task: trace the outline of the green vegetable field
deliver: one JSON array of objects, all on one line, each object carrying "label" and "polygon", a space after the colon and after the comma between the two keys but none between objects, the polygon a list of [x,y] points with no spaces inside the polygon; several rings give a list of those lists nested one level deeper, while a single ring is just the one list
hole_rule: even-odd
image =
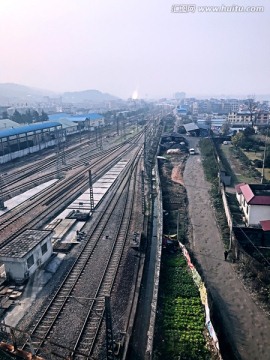
[{"label": "green vegetable field", "polygon": [[163,254],[160,283],[160,292],[157,324],[156,329],[154,359],[157,360],[202,360],[211,359],[211,354],[206,347],[206,341],[204,336],[205,324],[204,308],[200,300],[199,292],[193,280],[183,255],[179,254]]}]

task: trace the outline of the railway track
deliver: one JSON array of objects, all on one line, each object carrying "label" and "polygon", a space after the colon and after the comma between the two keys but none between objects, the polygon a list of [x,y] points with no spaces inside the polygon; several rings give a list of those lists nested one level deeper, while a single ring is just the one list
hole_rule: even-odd
[{"label": "railway track", "polygon": [[116,238],[102,277],[100,281],[99,286],[95,294],[95,299],[90,307],[83,326],[73,349],[72,355],[75,360],[83,360],[90,357],[93,353],[98,338],[98,334],[103,318],[104,320],[105,302],[105,297],[110,297],[113,286],[117,273],[127,239],[129,239],[129,232],[132,221],[134,221],[134,209],[137,209],[137,200],[135,205],[136,196],[137,170],[140,166],[134,166],[132,173],[133,178],[130,180],[129,187],[126,198],[125,207],[119,217],[118,230]]},{"label": "railway track", "polygon": [[[44,182],[56,177],[58,174],[58,170],[56,169],[57,155],[54,154],[44,159],[38,161],[33,164],[25,166],[14,173],[4,174],[1,175],[1,196],[6,200],[15,194],[21,193],[24,189],[28,189],[32,186],[37,184],[37,182]],[[67,172],[97,158],[100,154],[100,149],[96,148],[95,142],[93,139],[90,146],[89,140],[88,140],[65,151],[65,164],[61,164],[61,172]],[[108,153],[119,147],[119,145],[115,145],[106,150]],[[22,184],[18,185],[19,181]]]},{"label": "railway track", "polygon": [[[24,203],[15,208],[11,211],[3,215],[0,219],[0,247],[5,245],[19,230],[21,231],[27,227],[39,227],[49,216],[51,217],[60,212],[60,208],[65,206],[72,201],[80,194],[85,191],[88,186],[88,168],[84,168],[63,181],[60,188],[58,184],[54,184],[51,188],[46,190]],[[96,165],[91,165],[95,174],[94,180],[95,180],[104,174],[111,167],[120,160],[122,156],[130,151],[137,146],[137,144],[129,143],[111,152],[109,159],[107,151],[101,159],[97,161]]]},{"label": "railway track", "polygon": [[[132,192],[136,179],[131,176],[138,161],[138,155],[136,160],[127,166],[118,190],[107,204],[104,213],[99,215],[98,221],[87,236],[87,240],[81,249],[79,256],[62,283],[31,332],[32,345],[40,353],[44,353],[48,339],[61,339],[70,346],[73,342],[73,352],[78,359],[87,359],[93,348],[104,310],[104,296],[109,295],[118,269],[129,225],[134,199]],[[89,274],[95,269],[96,278],[89,279]],[[74,319],[80,319],[80,325],[74,323]],[[72,334],[68,334],[65,329],[73,329]],[[57,348],[53,346],[52,353],[57,354]],[[81,303],[78,308],[78,299]],[[63,356],[63,350],[59,356]],[[113,221],[113,231],[111,221]]]}]

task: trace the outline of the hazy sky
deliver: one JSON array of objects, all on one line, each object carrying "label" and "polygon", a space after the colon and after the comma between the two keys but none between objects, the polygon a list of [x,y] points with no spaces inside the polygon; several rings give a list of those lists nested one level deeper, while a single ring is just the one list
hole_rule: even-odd
[{"label": "hazy sky", "polygon": [[[188,96],[200,94],[240,94],[244,95],[270,93],[269,85],[270,73],[270,9],[269,0],[255,0],[223,1],[203,0],[176,2],[169,0],[117,0],[111,1],[89,0],[0,0],[0,83],[11,82],[58,91],[69,91],[89,89],[96,89],[126,98],[137,88],[140,98],[150,97],[171,96],[177,91],[184,91]],[[201,13],[198,7],[208,5],[223,6],[240,5],[264,6],[264,12],[218,12]],[[170,11],[174,4],[195,4],[197,8],[195,13],[174,13]],[[174,7],[175,11],[180,11],[180,7]]]}]

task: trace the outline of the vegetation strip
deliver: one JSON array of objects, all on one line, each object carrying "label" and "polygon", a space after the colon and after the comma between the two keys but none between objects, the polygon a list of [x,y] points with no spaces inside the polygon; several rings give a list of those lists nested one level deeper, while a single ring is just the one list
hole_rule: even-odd
[{"label": "vegetation strip", "polygon": [[163,253],[162,260],[162,269],[160,283],[160,302],[161,316],[159,319],[156,339],[157,347],[154,359],[179,359],[180,356],[184,360],[204,360],[212,358],[205,336],[205,316],[203,307],[200,298],[200,294],[198,289],[193,280],[185,259],[183,255],[178,252],[174,254]]}]

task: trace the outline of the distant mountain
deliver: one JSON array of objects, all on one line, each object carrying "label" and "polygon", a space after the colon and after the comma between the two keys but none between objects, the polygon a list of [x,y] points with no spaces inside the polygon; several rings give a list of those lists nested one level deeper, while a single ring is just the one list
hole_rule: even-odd
[{"label": "distant mountain", "polygon": [[91,102],[96,103],[105,102],[118,99],[120,99],[114,96],[107,93],[103,93],[97,90],[90,90],[71,92],[59,93],[53,92],[49,90],[45,90],[12,83],[0,83],[0,103],[7,104],[11,102],[26,103],[40,102],[44,101],[44,96],[48,96],[53,98],[58,97],[62,97],[62,101],[65,103],[74,103],[74,104]]},{"label": "distant mountain", "polygon": [[116,100],[120,98],[118,98],[114,96],[107,93],[103,93],[97,90],[84,90],[86,91],[68,92],[63,93],[62,98],[63,102],[74,103],[95,102],[99,102]]},{"label": "distant mountain", "polygon": [[39,89],[26,86],[17,84],[9,83],[2,83],[4,84],[0,84],[0,99],[2,102],[5,101],[12,101],[27,102],[40,101],[45,96],[56,96],[56,93],[52,92],[53,91]]}]

